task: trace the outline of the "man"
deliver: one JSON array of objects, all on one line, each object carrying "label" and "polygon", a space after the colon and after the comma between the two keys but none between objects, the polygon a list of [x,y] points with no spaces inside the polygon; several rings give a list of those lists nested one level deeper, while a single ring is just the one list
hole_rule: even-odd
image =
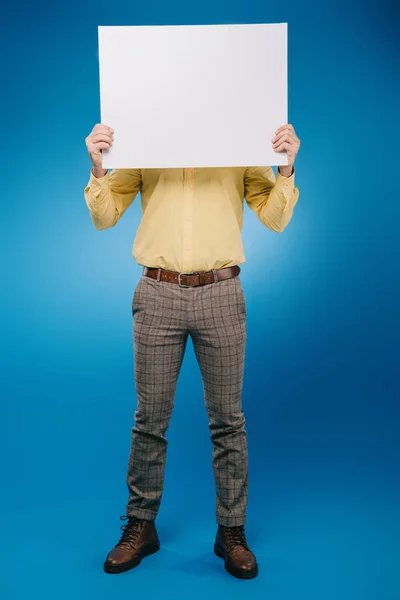
[{"label": "man", "polygon": [[113,142],[113,128],[98,123],[85,141],[93,166],[84,195],[94,226],[100,230],[114,226],[140,191],[143,215],[132,249],[134,259],[145,268],[133,296],[134,366],[137,400],[127,478],[129,494],[122,537],[106,558],[104,570],[109,573],[119,573],[137,566],[145,556],[160,549],[155,523],[162,496],[167,443],[166,434],[173,406],[175,390],[188,336],[191,336],[201,373],[213,447],[213,465],[216,487],[216,517],[218,528],[213,551],[224,560],[226,569],[231,575],[244,579],[255,577],[258,571],[257,562],[247,543],[244,529],[248,488],[248,465],[245,420],[242,408],[242,387],[246,331],[245,299],[239,277],[239,264],[245,262],[241,236],[244,199],[266,227],[277,232],[283,231],[291,219],[299,194],[294,184],[294,165],[300,142],[292,126],[286,125],[278,129],[272,141],[274,151],[286,151],[289,165],[279,168],[276,178],[271,167],[156,169],[117,169],[110,172],[102,168],[102,151],[110,148]]}]

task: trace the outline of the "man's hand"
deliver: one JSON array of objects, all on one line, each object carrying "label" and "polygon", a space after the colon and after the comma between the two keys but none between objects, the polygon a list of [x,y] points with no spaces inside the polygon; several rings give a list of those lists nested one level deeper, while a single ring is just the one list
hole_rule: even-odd
[{"label": "man's hand", "polygon": [[279,172],[286,177],[291,175],[293,171],[293,167],[300,145],[300,139],[298,138],[292,125],[288,124],[281,127],[275,132],[275,136],[272,138],[273,148],[276,152],[286,151],[288,160],[288,166],[279,166]]},{"label": "man's hand", "polygon": [[85,140],[90,159],[93,165],[93,173],[95,177],[102,177],[107,173],[107,169],[102,169],[102,150],[106,149],[107,150],[111,147],[113,139],[114,130],[109,126],[101,124],[96,124],[92,131]]}]

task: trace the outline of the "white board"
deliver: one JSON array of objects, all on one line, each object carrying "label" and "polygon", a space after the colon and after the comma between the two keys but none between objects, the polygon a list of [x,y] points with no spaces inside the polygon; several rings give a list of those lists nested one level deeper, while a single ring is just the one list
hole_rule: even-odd
[{"label": "white board", "polygon": [[114,140],[112,149],[103,153],[103,168],[164,168],[287,165],[286,153],[275,153],[271,140],[277,128],[287,123],[287,24],[274,24],[190,26],[99,26],[99,55],[101,122],[114,128]]}]

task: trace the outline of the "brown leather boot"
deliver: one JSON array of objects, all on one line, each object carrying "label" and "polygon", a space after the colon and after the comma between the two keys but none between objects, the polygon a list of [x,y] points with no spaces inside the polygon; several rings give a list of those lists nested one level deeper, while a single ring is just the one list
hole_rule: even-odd
[{"label": "brown leather boot", "polygon": [[245,535],[244,526],[228,527],[219,526],[214,547],[214,551],[217,556],[223,558],[225,562],[225,568],[227,572],[236,577],[242,579],[248,579],[256,577],[258,573],[258,568],[255,556],[248,547]]},{"label": "brown leather boot", "polygon": [[123,533],[118,543],[109,553],[104,564],[104,571],[108,573],[121,573],[131,569],[139,565],[142,559],[146,556],[157,552],[160,548],[158,537],[154,521],[149,521],[143,520],[133,517],[121,516],[121,520],[129,521],[121,527]]}]

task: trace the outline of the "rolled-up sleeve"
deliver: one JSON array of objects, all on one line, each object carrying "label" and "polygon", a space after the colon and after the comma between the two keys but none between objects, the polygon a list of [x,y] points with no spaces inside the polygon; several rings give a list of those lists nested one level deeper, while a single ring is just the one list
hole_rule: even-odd
[{"label": "rolled-up sleeve", "polygon": [[141,169],[116,169],[107,174],[100,178],[96,178],[91,170],[89,181],[84,189],[84,197],[93,223],[97,230],[101,230],[113,227],[118,221],[126,210],[134,200],[141,187]]},{"label": "rolled-up sleeve", "polygon": [[290,177],[284,177],[278,172],[276,178],[272,168],[268,166],[264,167],[248,167],[245,171],[244,184],[246,201],[249,206],[256,214],[261,222],[272,231],[281,232],[286,228],[292,217],[294,208],[299,198],[299,190],[295,185],[294,176],[294,170]]}]

